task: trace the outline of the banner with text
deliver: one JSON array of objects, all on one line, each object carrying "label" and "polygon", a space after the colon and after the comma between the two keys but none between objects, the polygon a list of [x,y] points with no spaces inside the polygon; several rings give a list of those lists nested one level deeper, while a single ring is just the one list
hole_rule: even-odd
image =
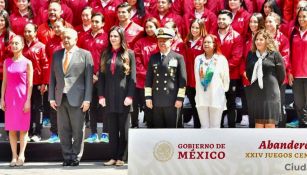
[{"label": "banner with text", "polygon": [[129,129],[129,163],[128,174],[131,175],[242,175],[284,175],[288,174],[295,175],[307,174],[307,129]]}]

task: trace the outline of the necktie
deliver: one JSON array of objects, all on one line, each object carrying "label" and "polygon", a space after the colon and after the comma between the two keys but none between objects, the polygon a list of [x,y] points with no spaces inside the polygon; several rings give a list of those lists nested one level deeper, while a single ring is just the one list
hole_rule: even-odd
[{"label": "necktie", "polygon": [[69,52],[66,52],[64,61],[63,66],[63,71],[65,75],[66,73],[68,68],[69,62]]},{"label": "necktie", "polygon": [[161,55],[161,61],[163,62],[166,56],[165,55]]}]

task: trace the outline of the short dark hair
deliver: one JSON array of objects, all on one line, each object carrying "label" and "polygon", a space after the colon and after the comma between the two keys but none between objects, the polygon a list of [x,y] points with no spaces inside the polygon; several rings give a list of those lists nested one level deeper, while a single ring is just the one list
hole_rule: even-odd
[{"label": "short dark hair", "polygon": [[100,16],[101,18],[101,22],[104,23],[105,22],[104,15],[100,13],[93,13],[91,19],[92,19],[97,16]]},{"label": "short dark hair", "polygon": [[127,11],[130,13],[132,9],[132,8],[129,4],[128,2],[124,2],[120,4],[116,7],[116,11],[117,10],[120,8],[127,8]]},{"label": "short dark hair", "polygon": [[233,15],[231,11],[227,10],[223,9],[225,10],[220,10],[218,13],[218,15],[222,15],[225,14],[231,18],[232,20],[233,16]]}]

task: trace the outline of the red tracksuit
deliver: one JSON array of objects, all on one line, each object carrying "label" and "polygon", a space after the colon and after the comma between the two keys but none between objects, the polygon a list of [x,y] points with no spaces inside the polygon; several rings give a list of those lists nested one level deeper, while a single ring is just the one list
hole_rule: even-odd
[{"label": "red tracksuit", "polygon": [[[283,58],[286,70],[286,73],[289,73],[289,60],[290,52],[289,41],[287,37],[282,33],[278,30],[274,38],[278,47],[278,49],[280,53]],[[284,82],[286,85],[288,82],[288,76],[286,76]]]},{"label": "red tracksuit", "polygon": [[48,84],[49,80],[49,72],[48,74],[49,68],[49,64],[48,60],[46,56],[45,49],[45,45],[37,40],[35,41],[34,41],[28,46],[26,43],[23,50],[23,55],[30,60],[31,60],[33,67],[33,84],[35,85]]},{"label": "red tracksuit", "polygon": [[292,40],[291,51],[291,55],[289,63],[289,73],[291,73],[294,77],[295,78],[307,78],[307,49],[303,49],[306,48],[307,48],[307,32],[304,33],[302,37],[301,36],[298,28],[294,28],[293,35],[292,37],[291,35]]},{"label": "red tracksuit", "polygon": [[55,35],[54,38],[53,38],[47,43],[45,47],[46,51],[46,55],[49,62],[49,64],[50,66],[52,61],[53,55],[53,53],[60,49],[64,48],[62,42],[62,40],[60,36]]},{"label": "red tracksuit", "polygon": [[[212,12],[205,8],[204,12],[201,18],[202,19],[205,21],[205,24],[207,32],[212,34],[215,33],[216,33],[218,27],[217,23],[217,19],[216,15]],[[193,10],[187,13],[184,17],[185,22],[186,26],[186,31],[188,32],[190,29],[190,23],[196,18],[195,15],[195,11],[193,8]]]},{"label": "red tracksuit", "polygon": [[[13,52],[12,54],[9,44],[9,40],[7,43],[6,44],[4,40],[5,38],[5,32],[3,32],[0,36],[0,80],[4,79],[3,78],[3,63],[6,58],[14,56],[13,55]],[[10,40],[16,35],[12,32],[10,32],[9,35],[9,39]]]},{"label": "red tracksuit", "polygon": [[299,0],[284,0],[284,5],[282,9],[283,11],[283,19],[287,21],[291,21],[291,20],[295,19],[297,10],[297,7]]},{"label": "red tracksuit", "polygon": [[161,26],[164,26],[167,22],[171,21],[176,23],[180,34],[182,37],[183,39],[186,36],[185,23],[182,17],[170,11],[161,19],[159,14],[158,11],[156,11],[153,16],[154,17],[160,22]]},{"label": "red tracksuit", "polygon": [[224,9],[224,0],[207,0],[207,2],[205,6],[206,8],[217,15],[220,10]]},{"label": "red tracksuit", "polygon": [[125,35],[128,46],[130,49],[134,48],[134,45],[136,41],[142,37],[144,33],[142,32],[144,31],[143,27],[142,27],[135,23],[131,21],[128,25],[124,30],[125,31]]},{"label": "red tracksuit", "polygon": [[73,18],[72,25],[75,26],[80,25],[82,24],[81,13],[84,8],[88,5],[88,0],[62,0],[64,4],[65,3],[70,9],[72,9],[73,14]]},{"label": "red tracksuit", "polygon": [[[55,33],[53,29],[49,27],[49,24],[48,23],[45,23],[41,24],[38,28],[37,32],[37,36],[39,40],[40,41],[44,44],[47,44],[55,35]],[[72,28],[74,28],[67,22],[65,22],[65,27]]]},{"label": "red tracksuit", "polygon": [[157,9],[157,0],[144,0],[144,5],[146,12],[146,13],[150,14],[154,13]]},{"label": "red tracksuit", "polygon": [[102,52],[105,50],[108,44],[108,34],[105,32],[99,33],[94,37],[92,36],[91,31],[88,31],[83,37],[79,38],[78,45],[79,47],[84,49],[90,51],[91,54],[93,59],[94,65],[94,73],[95,75],[98,71],[99,73],[100,61]]},{"label": "red tracksuit", "polygon": [[178,40],[174,40],[171,46],[171,49],[176,52],[180,54],[185,58],[186,56],[186,46],[184,42],[183,43],[182,39],[176,39]]},{"label": "red tracksuit", "polygon": [[78,34],[78,40],[84,36],[87,32],[91,31],[91,28],[89,28],[89,29],[85,31],[82,24],[80,25],[79,25],[74,28],[77,32]]},{"label": "red tracksuit", "polygon": [[191,42],[189,40],[186,44],[186,55],[185,60],[187,76],[187,87],[190,87],[195,88],[195,83],[194,66],[195,58],[199,55],[204,53],[203,48],[203,38],[199,38],[201,39],[197,40],[194,46],[191,46]]},{"label": "red tracksuit", "polygon": [[[63,12],[63,15],[62,13],[61,18],[63,18],[63,19],[71,24],[73,21],[74,16],[73,15],[72,9],[71,9],[65,4],[61,3],[61,8]],[[38,12],[38,14],[36,18],[36,23],[39,25],[44,23],[48,21],[48,6],[47,8],[45,7],[41,7]]]},{"label": "red tracksuit", "polygon": [[252,39],[252,35],[253,34],[249,33],[248,32],[247,37],[245,44],[243,45],[244,49],[243,57],[241,62],[240,65],[240,75],[242,76],[241,79],[242,77],[242,82],[244,86],[250,85],[250,83],[248,79],[243,76],[243,74],[246,70],[246,62],[247,56],[249,51],[251,51],[253,42],[252,40],[253,38]]},{"label": "red tracksuit", "polygon": [[240,79],[240,65],[242,60],[243,52],[243,44],[242,39],[239,33],[230,28],[226,35],[224,39],[222,41],[219,35],[217,35],[221,43],[221,49],[222,53],[226,58],[228,60],[230,75],[230,79],[233,80]]},{"label": "red tracksuit", "polygon": [[117,19],[116,11],[116,7],[123,1],[119,0],[110,0],[105,7],[102,7],[102,5],[101,0],[93,0],[91,4],[89,5],[93,8],[93,12],[99,12],[103,14],[105,18],[105,22],[104,29],[105,32],[108,32],[112,26],[114,26]]},{"label": "red tracksuit", "polygon": [[135,57],[136,63],[136,87],[142,89],[144,89],[148,64],[150,57],[153,53],[159,52],[159,50],[157,44],[157,40],[155,37],[151,37],[147,36],[145,37],[140,39],[135,43],[134,48]]},{"label": "red tracksuit", "polygon": [[10,15],[10,22],[12,31],[17,35],[19,35],[23,36],[24,34],[24,27],[29,23],[33,23],[33,19],[29,19],[27,15],[25,16],[21,16],[21,15],[18,10],[18,12],[16,12]]},{"label": "red tracksuit", "polygon": [[246,41],[247,33],[249,26],[249,20],[251,15],[245,10],[242,8],[239,9],[234,17],[231,25],[233,29],[239,33],[241,37],[243,42],[245,42]]}]

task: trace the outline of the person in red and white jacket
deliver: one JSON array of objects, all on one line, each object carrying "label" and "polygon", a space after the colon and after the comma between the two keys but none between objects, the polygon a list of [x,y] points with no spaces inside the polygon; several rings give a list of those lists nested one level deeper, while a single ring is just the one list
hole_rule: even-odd
[{"label": "person in red and white jacket", "polygon": [[77,26],[75,26],[75,30],[76,30],[78,34],[78,38],[82,38],[82,36],[86,34],[89,30],[90,31],[91,28],[92,8],[88,6],[84,8],[81,14],[82,24]]},{"label": "person in red and white jacket", "polygon": [[[264,2],[267,0],[253,0],[254,8],[254,12],[261,12],[262,7],[263,9],[264,3]],[[288,0],[268,0],[271,1],[275,1],[279,9],[282,9],[284,6],[283,2]],[[290,0],[292,1],[294,0]]]},{"label": "person in red and white jacket", "polygon": [[49,2],[45,2],[43,6],[42,5],[36,14],[37,18],[35,19],[35,23],[38,25],[42,24],[48,21],[49,17],[48,12],[48,8],[51,3],[55,2],[60,4],[61,8],[61,15],[60,13],[61,18],[62,18],[69,23],[72,24],[74,18],[72,9],[65,4],[66,3],[61,2],[61,0],[49,0]]},{"label": "person in red and white jacket", "polygon": [[164,26],[167,22],[172,21],[176,23],[178,27],[180,35],[183,37],[181,38],[185,38],[186,34],[185,25],[184,21],[182,17],[175,13],[171,10],[172,4],[172,0],[157,0],[157,10],[153,13],[153,17],[154,17],[160,21],[161,26]]},{"label": "person in red and white jacket", "polygon": [[243,50],[243,44],[242,39],[239,33],[234,30],[231,26],[233,15],[229,10],[220,10],[218,17],[218,30],[217,35],[221,44],[221,49],[222,53],[228,61],[230,74],[230,85],[229,90],[226,94],[227,102],[227,107],[228,127],[232,128],[236,127],[236,104],[235,100],[236,98],[236,94],[238,87],[241,83],[240,76],[240,65],[242,60]]},{"label": "person in red and white jacket", "polygon": [[[49,81],[48,73],[49,69],[49,65],[48,60],[46,56],[45,50],[45,46],[43,43],[39,42],[36,36],[37,32],[37,25],[29,23],[25,27],[24,32],[25,44],[23,50],[23,55],[27,58],[32,62],[33,70],[33,84],[31,100],[31,123],[29,133],[30,137],[32,141],[37,142],[41,140],[41,136],[42,119],[40,115],[40,111],[39,110],[43,102],[43,98],[42,98],[47,90],[47,85]],[[33,123],[36,123],[34,128]]]},{"label": "person in red and white jacket", "polygon": [[82,20],[80,14],[81,10],[82,12],[83,10],[88,5],[88,0],[62,0],[62,3],[66,5],[72,10],[73,15],[73,19],[71,24],[74,26],[80,25],[82,24]]},{"label": "person in red and white jacket", "polygon": [[61,18],[61,10],[62,12],[61,6],[59,3],[55,2],[51,2],[48,7],[48,21],[40,25],[39,26],[37,32],[37,36],[40,41],[45,44],[54,37],[55,33],[53,29],[54,22],[60,19],[62,19],[63,20],[66,27],[72,28],[71,24],[68,23],[68,22]]},{"label": "person in red and white jacket", "polygon": [[102,13],[105,18],[105,22],[104,29],[105,32],[109,32],[110,28],[115,25],[117,19],[116,10],[117,6],[121,3],[122,3],[122,0],[92,0],[92,1],[89,6],[93,8],[93,12],[97,12]]},{"label": "person in red and white jacket", "polygon": [[157,8],[157,0],[144,0],[144,5],[146,12],[146,13],[151,14],[155,12]]},{"label": "person in red and white jacket", "polygon": [[164,27],[167,28],[171,29],[175,31],[175,35],[172,42],[171,46],[171,50],[172,50],[178,53],[184,57],[185,59],[186,55],[186,45],[179,34],[178,28],[176,24],[177,23],[175,23],[171,21],[169,22],[167,22]]},{"label": "person in red and white jacket", "polygon": [[216,14],[217,16],[218,14],[218,12],[223,9],[224,9],[224,0],[207,0],[207,2],[205,6],[208,10]]},{"label": "person in red and white jacket", "polygon": [[[51,65],[53,57],[53,53],[59,50],[64,48],[63,43],[62,45],[62,40],[61,36],[63,31],[65,30],[65,26],[64,21],[63,19],[59,19],[55,21],[53,25],[53,29],[55,34],[54,37],[49,40],[45,47],[46,49],[46,55],[48,59],[49,64]],[[50,108],[49,111],[51,127],[50,129],[51,133],[51,137],[47,141],[53,143],[51,142],[59,141],[57,125],[57,115],[56,111],[52,108]],[[50,70],[48,71],[48,78],[50,75]],[[49,65],[49,69],[51,68],[50,67]]]},{"label": "person in red and white jacket", "polygon": [[142,37],[144,33],[142,32],[144,31],[143,27],[140,26],[132,21],[131,22],[130,16],[131,18],[131,6],[126,2],[124,2],[117,7],[117,14],[118,18],[119,26],[124,29],[125,36],[127,44],[130,49],[133,49],[134,47],[135,42]]},{"label": "person in red and white jacket", "polygon": [[198,19],[193,19],[190,25],[190,32],[189,32],[185,41],[186,45],[186,55],[185,60],[187,76],[186,96],[187,96],[189,100],[192,107],[193,114],[194,128],[200,128],[200,123],[196,107],[195,100],[196,91],[195,88],[195,81],[194,66],[195,62],[194,62],[196,57],[204,52],[203,49],[203,38],[207,33],[204,22],[202,20]]},{"label": "person in red and white jacket", "polygon": [[207,0],[195,0],[193,5],[193,9],[192,9],[184,15],[184,18],[186,27],[186,31],[189,31],[190,24],[192,20],[196,19],[200,19],[204,20],[206,27],[207,32],[211,34],[215,33],[217,30],[217,18],[215,14],[206,8],[205,7],[206,3],[207,5]]},{"label": "person in red and white jacket", "polygon": [[136,62],[136,87],[134,96],[133,101],[133,111],[131,114],[131,120],[132,128],[139,128],[138,122],[138,118],[139,110],[144,110],[144,119],[146,122],[147,128],[152,128],[152,111],[146,106],[145,102],[144,89],[145,83],[148,64],[150,57],[153,53],[159,52],[157,44],[157,39],[155,33],[157,29],[160,25],[157,19],[152,17],[146,19],[144,27],[145,29],[145,36],[137,41],[134,46],[134,50]]},{"label": "person in red and white jacket", "polygon": [[288,74],[289,81],[289,85],[291,85],[293,89],[294,99],[295,108],[298,114],[299,122],[299,128],[307,128],[307,112],[306,108],[307,104],[307,87],[307,72],[307,49],[302,49],[307,47],[307,6],[299,10],[296,20],[296,24],[291,34],[290,38],[291,48],[290,53],[290,57],[289,76]]},{"label": "person in red and white jacket", "polygon": [[[99,101],[97,90],[97,84],[100,67],[100,62],[102,51],[103,51],[107,48],[108,42],[108,34],[103,30],[104,22],[104,16],[100,13],[94,13],[91,18],[91,30],[81,37],[78,41],[78,45],[79,47],[84,49],[90,51],[90,52],[92,56],[94,65],[93,72],[93,88],[91,105],[89,110],[90,120],[91,135],[85,140],[89,142],[94,142],[98,139],[97,128],[97,124],[99,116],[99,108],[98,99]],[[107,132],[104,127],[104,133]],[[106,123],[104,123],[104,126],[106,126]]]},{"label": "person in red and white jacket", "polygon": [[126,0],[132,8],[131,11],[131,19],[130,17],[131,21],[132,21],[141,26],[144,26],[144,21],[147,17],[146,11],[144,5],[144,0]]},{"label": "person in red and white jacket", "polygon": [[229,8],[233,15],[233,17],[231,25],[234,30],[239,33],[241,37],[243,42],[245,42],[248,28],[249,20],[249,19],[251,15],[247,12],[245,2],[244,0],[228,0],[226,6],[227,4],[227,8]]},{"label": "person in red and white jacket", "polygon": [[299,2],[299,1],[303,1],[301,0],[284,0],[284,4],[282,9],[283,13],[283,19],[287,21],[290,21],[296,18],[297,7]]},{"label": "person in red and white jacket", "polygon": [[24,33],[24,28],[26,24],[35,22],[34,21],[34,15],[32,10],[30,4],[29,0],[25,0],[21,1],[17,1],[17,3],[18,11],[17,11],[10,15],[10,20],[12,31],[17,35],[21,35],[21,37]]}]

